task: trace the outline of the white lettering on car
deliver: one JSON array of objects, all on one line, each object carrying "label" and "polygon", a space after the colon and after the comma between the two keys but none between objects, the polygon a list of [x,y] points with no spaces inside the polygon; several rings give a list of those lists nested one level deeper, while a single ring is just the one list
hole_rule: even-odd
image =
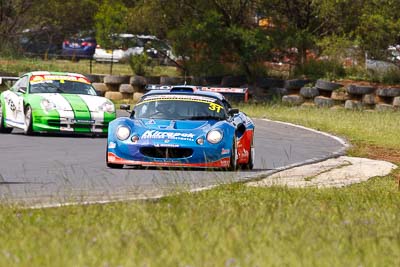
[{"label": "white lettering on car", "polygon": [[141,138],[146,139],[169,139],[180,140],[193,141],[195,135],[191,133],[168,132],[162,132],[155,130],[146,130],[148,131],[144,132]]}]

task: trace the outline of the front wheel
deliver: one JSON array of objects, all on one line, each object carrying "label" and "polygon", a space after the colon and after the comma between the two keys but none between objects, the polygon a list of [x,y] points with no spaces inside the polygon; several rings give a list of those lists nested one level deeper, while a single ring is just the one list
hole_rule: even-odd
[{"label": "front wheel", "polygon": [[0,102],[0,133],[11,133],[13,129],[14,128],[10,128],[6,127],[5,122],[4,124],[3,110]]},{"label": "front wheel", "polygon": [[231,151],[230,164],[227,170],[230,171],[236,171],[238,167],[237,164],[238,157],[237,154],[237,149],[236,142],[237,144],[236,136],[233,140],[232,148]]},{"label": "front wheel", "polygon": [[33,129],[32,124],[33,126],[32,112],[32,108],[29,106],[27,106],[25,110],[25,124],[24,133],[27,135],[32,135],[33,133]]}]

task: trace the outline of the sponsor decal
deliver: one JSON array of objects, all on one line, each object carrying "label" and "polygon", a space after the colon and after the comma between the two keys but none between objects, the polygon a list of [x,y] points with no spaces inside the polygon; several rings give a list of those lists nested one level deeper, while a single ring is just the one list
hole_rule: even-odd
[{"label": "sponsor decal", "polygon": [[154,144],[154,147],[162,147],[173,148],[180,147],[180,145],[176,144]]},{"label": "sponsor decal", "polygon": [[94,124],[95,122],[95,120],[89,120],[75,119],[71,119],[71,123],[82,124]]},{"label": "sponsor decal", "polygon": [[116,143],[112,142],[111,141],[108,145],[109,150],[110,149],[112,149],[116,148]]},{"label": "sponsor decal", "polygon": [[229,154],[230,153],[230,149],[226,149],[222,148],[221,155]]},{"label": "sponsor decal", "polygon": [[8,99],[8,104],[10,108],[10,110],[14,112],[15,110],[16,112],[16,107],[14,103],[11,99]]},{"label": "sponsor decal", "polygon": [[194,137],[195,135],[191,133],[168,132],[162,132],[155,130],[147,130],[146,133],[145,131],[141,137],[141,138],[146,139],[164,139],[179,140],[190,141],[194,141]]},{"label": "sponsor decal", "polygon": [[151,119],[152,120],[150,120],[145,124],[151,125],[155,124],[155,121]]},{"label": "sponsor decal", "polygon": [[141,105],[145,103],[157,101],[175,101],[194,102],[205,103],[210,105],[210,110],[215,110],[218,112],[222,109],[224,109],[223,106],[219,105],[215,103],[217,100],[213,98],[200,96],[188,95],[159,95],[155,96],[149,96],[141,102],[136,105]]},{"label": "sponsor decal", "polygon": [[30,78],[31,85],[33,83],[38,83],[46,81],[59,80],[63,83],[65,80],[70,81],[75,81],[90,84],[90,82],[86,79],[82,77],[73,76],[65,75],[35,75]]}]

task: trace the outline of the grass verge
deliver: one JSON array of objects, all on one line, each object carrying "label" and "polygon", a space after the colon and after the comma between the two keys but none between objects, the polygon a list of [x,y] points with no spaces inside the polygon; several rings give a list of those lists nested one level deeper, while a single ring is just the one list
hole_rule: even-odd
[{"label": "grass verge", "polygon": [[[119,203],[103,205],[65,207],[54,209],[22,210],[8,206],[0,206],[0,266],[283,266],[398,266],[400,262],[400,228],[397,224],[400,218],[400,197],[393,175],[382,178],[374,178],[367,182],[340,189],[290,189],[282,187],[262,188],[249,188],[241,184],[222,186],[209,191],[190,194],[186,193],[165,198],[158,201]],[[343,136],[355,144],[350,153],[364,157],[370,153],[377,158],[384,157],[389,153],[400,148],[398,113],[376,113],[321,109],[304,109],[270,106],[244,106],[240,108],[253,116],[292,122]],[[400,160],[394,156],[393,162],[399,164]]]},{"label": "grass verge", "polygon": [[[133,75],[132,69],[130,67],[128,63],[114,63],[111,72],[110,63],[99,63],[95,61],[90,62],[90,60],[81,60],[73,63],[71,60],[66,60],[52,59],[46,60],[35,58],[28,58],[14,59],[0,58],[0,72],[8,73],[16,75],[23,73],[37,70],[50,71],[58,71],[73,72],[85,74],[109,74],[111,73],[117,75]],[[150,76],[158,76],[162,75],[169,76],[179,76],[179,75],[175,67],[167,66],[156,66],[146,69]]]}]

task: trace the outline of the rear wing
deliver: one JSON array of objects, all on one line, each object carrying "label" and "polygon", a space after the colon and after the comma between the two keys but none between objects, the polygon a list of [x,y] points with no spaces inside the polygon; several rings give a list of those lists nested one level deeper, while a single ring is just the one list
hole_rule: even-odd
[{"label": "rear wing", "polygon": [[[225,87],[216,87],[194,86],[190,86],[186,85],[184,86],[195,88],[195,89],[203,91],[216,92],[223,94],[226,98],[232,101],[239,102],[247,102],[249,97],[248,92],[249,91],[247,87],[243,88]],[[148,90],[169,90],[175,87],[179,87],[179,85],[173,86],[175,85],[164,85],[154,84],[150,84],[146,86],[147,91]]]},{"label": "rear wing", "polygon": [[5,82],[9,82],[13,83],[19,79],[19,77],[14,77],[0,76],[0,85],[4,84]]},{"label": "rear wing", "polygon": [[232,101],[239,102],[247,102],[249,97],[248,96],[248,88],[243,88],[225,87],[201,87],[200,91],[201,90],[204,91],[217,92],[223,94],[224,96]]}]

